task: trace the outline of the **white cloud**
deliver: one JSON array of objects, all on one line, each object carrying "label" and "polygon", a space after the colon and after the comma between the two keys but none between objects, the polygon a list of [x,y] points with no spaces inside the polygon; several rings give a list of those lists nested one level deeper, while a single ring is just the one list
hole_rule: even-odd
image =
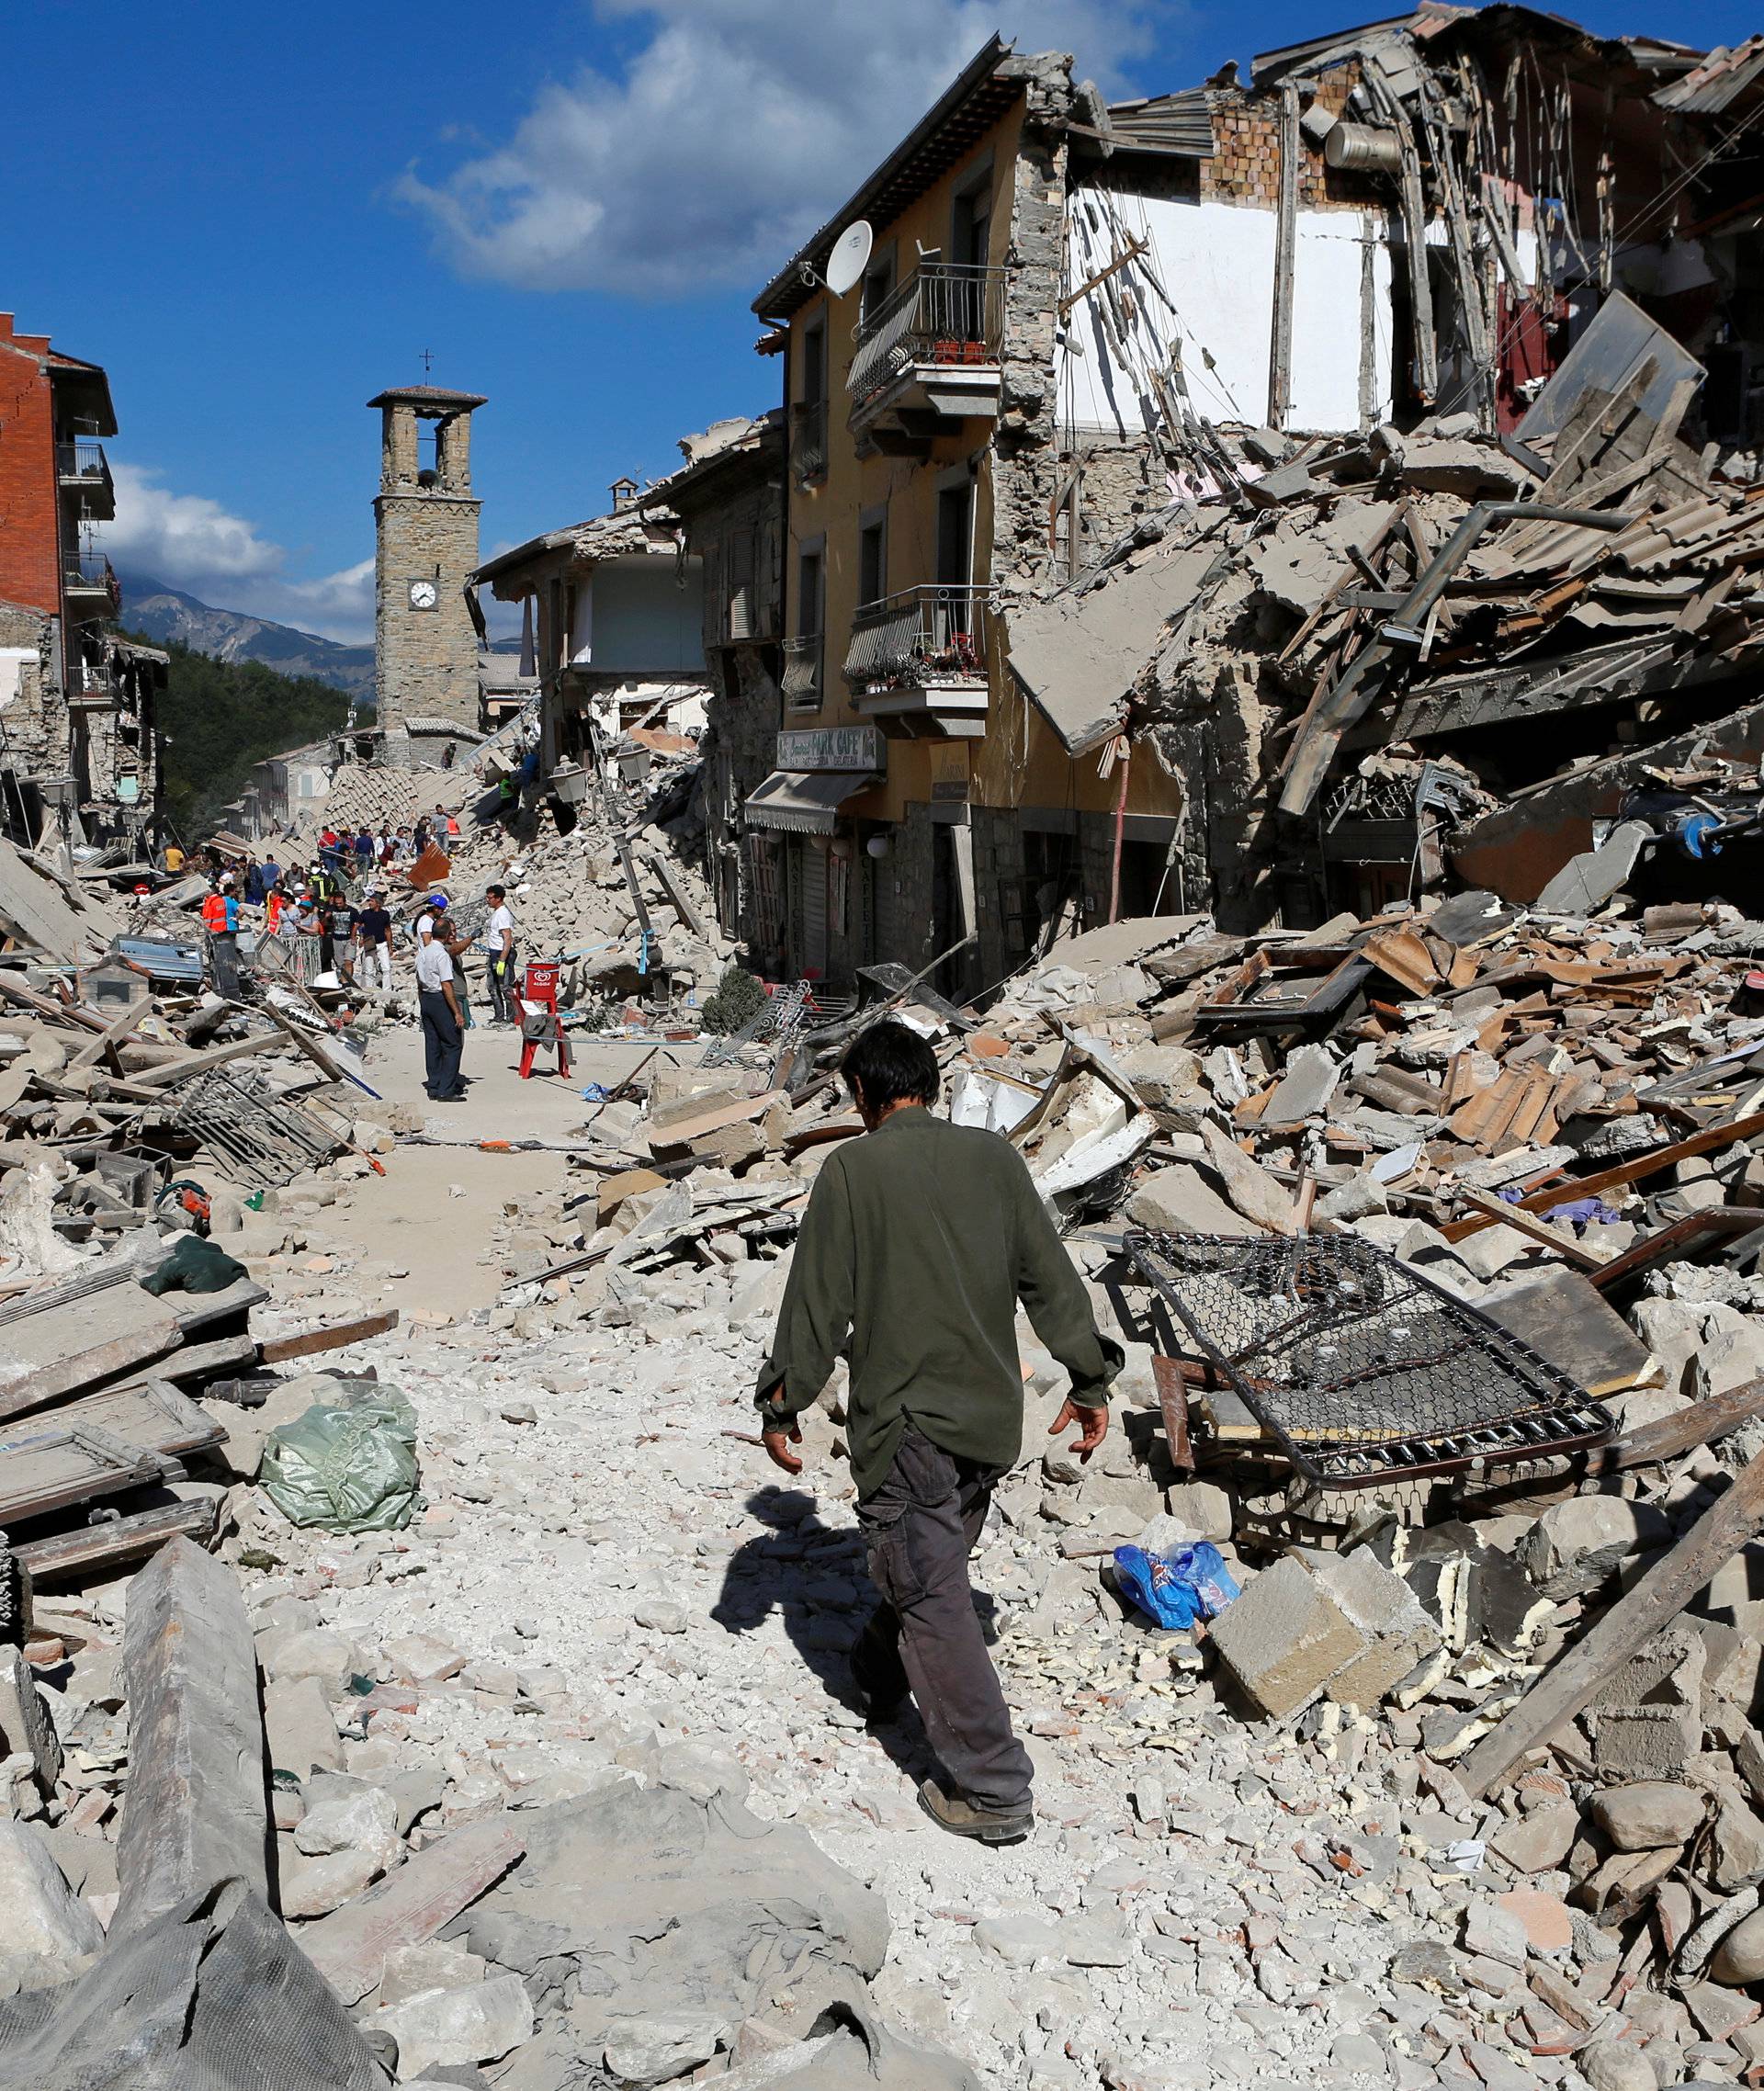
[{"label": "white cloud", "polygon": [[261,535],[256,526],[207,496],[175,492],[163,483],[160,472],[128,463],[115,463],[116,516],[101,532],[101,549],[127,574],[161,581],[218,608],[247,613],[349,644],[366,643],[373,634],[374,561],[371,557],[332,574],[308,580],[289,578],[287,548]]},{"label": "white cloud", "polygon": [[599,20],[639,18],[651,31],[618,77],[583,63],[570,79],[545,84],[507,141],[431,181],[408,171],[397,192],[427,215],[462,271],[534,289],[596,289],[664,298],[729,283],[761,286],[912,125],[996,28],[1026,51],[1051,48],[1076,51],[1078,74],[1118,85],[1120,63],[1149,46],[1152,0],[597,0]]}]

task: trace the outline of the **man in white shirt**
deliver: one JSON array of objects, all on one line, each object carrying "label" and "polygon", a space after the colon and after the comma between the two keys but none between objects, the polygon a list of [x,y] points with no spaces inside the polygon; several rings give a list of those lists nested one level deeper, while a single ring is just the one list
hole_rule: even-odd
[{"label": "man in white shirt", "polygon": [[416,973],[425,1058],[425,1092],[435,1101],[458,1101],[466,1094],[459,1078],[463,1034],[454,987],[454,965],[451,956],[435,936],[435,917],[425,913],[417,923]]},{"label": "man in white shirt", "polygon": [[515,979],[514,919],[507,904],[506,889],[499,883],[489,886],[485,895],[491,911],[479,944],[486,958],[487,982],[491,1000],[492,1022],[505,1025],[518,1021],[519,1002]]}]

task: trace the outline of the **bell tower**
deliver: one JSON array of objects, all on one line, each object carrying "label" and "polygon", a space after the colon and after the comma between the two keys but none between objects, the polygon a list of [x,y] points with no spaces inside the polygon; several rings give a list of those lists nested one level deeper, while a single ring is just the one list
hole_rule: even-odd
[{"label": "bell tower", "polygon": [[478,566],[480,503],[472,494],[469,467],[470,416],[485,398],[424,384],[385,390],[368,403],[382,415],[380,482],[374,504],[377,526],[375,641],[379,724],[390,729],[410,718],[436,718],[476,729],[478,715],[478,638],[464,593],[465,577]]}]

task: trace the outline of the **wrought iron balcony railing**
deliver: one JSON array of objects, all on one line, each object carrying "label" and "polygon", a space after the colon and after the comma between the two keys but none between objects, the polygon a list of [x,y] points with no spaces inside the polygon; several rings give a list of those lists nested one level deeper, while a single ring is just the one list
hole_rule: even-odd
[{"label": "wrought iron balcony railing", "polygon": [[94,438],[76,438],[57,446],[57,467],[60,477],[65,480],[108,480],[111,475],[103,445]]},{"label": "wrought iron balcony railing", "polygon": [[917,365],[983,365],[997,362],[1002,335],[1005,269],[993,266],[928,263],[919,267],[858,326],[846,387],[859,403],[891,383],[901,372]]},{"label": "wrought iron balcony railing", "polygon": [[926,585],[899,592],[864,610],[853,621],[843,674],[855,686],[986,681],[985,625],[989,587]]},{"label": "wrought iron balcony railing", "polygon": [[67,560],[64,570],[63,587],[68,596],[100,594],[107,596],[113,613],[120,609],[120,584],[107,559],[100,555],[87,555]]},{"label": "wrought iron balcony railing", "polygon": [[820,632],[786,639],[782,645],[783,665],[780,686],[785,701],[795,708],[818,708],[822,701],[823,639]]}]

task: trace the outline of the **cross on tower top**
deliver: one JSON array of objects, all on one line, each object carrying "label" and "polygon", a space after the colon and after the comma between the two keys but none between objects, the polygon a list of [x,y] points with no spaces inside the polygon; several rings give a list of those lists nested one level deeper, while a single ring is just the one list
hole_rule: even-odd
[{"label": "cross on tower top", "polygon": [[426,348],[420,352],[424,367],[425,382],[431,374],[434,356],[434,353]]}]

